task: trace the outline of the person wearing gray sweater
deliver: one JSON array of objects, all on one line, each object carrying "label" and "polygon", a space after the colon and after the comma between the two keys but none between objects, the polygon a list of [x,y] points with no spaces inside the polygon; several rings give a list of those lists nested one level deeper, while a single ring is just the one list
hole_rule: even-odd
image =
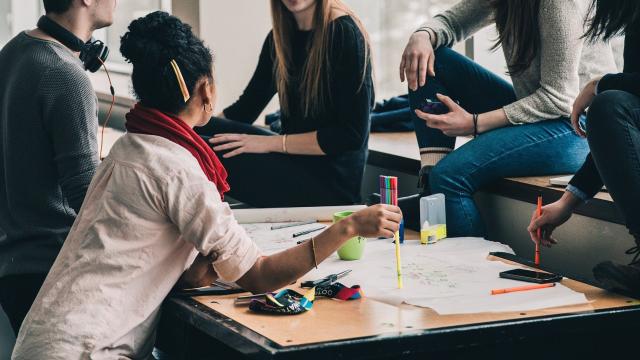
[{"label": "person wearing gray sweater", "polygon": [[[0,158],[0,304],[6,313],[16,334],[73,224],[82,204],[89,185],[98,165],[97,142],[97,99],[84,65],[75,52],[41,30],[37,29],[20,33],[4,46],[0,52]],[[89,39],[93,30],[111,25],[116,0],[87,4],[78,0],[44,0],[48,18],[67,29],[84,41]]]},{"label": "person wearing gray sweater", "polygon": [[[401,80],[407,79],[422,164],[420,175],[423,194],[445,193],[448,236],[486,236],[485,228],[472,196],[480,188],[504,177],[533,176],[573,173],[580,167],[589,152],[587,143],[572,131],[570,119],[573,101],[581,89],[590,79],[616,70],[613,54],[609,45],[603,42],[590,43],[582,38],[585,18],[589,5],[589,0],[534,0],[523,2],[500,0],[464,0],[426,23],[413,33],[403,54],[400,69]],[[449,48],[456,43],[466,39],[481,29],[494,23],[498,31],[498,40],[494,48],[502,47],[512,84]],[[472,140],[453,152],[456,136],[474,136]]]}]

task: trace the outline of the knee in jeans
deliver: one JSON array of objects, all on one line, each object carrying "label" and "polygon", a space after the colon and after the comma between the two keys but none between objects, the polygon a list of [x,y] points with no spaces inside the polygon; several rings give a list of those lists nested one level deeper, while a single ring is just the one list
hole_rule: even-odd
[{"label": "knee in jeans", "polygon": [[633,95],[624,91],[616,90],[607,90],[597,95],[590,106],[587,116],[587,132],[592,136],[598,136],[608,132],[614,125],[630,121],[631,117],[628,111],[629,100]]},{"label": "knee in jeans", "polygon": [[448,163],[445,159],[439,162],[436,166],[432,168],[429,174],[429,184],[430,188],[433,193],[446,193],[452,191],[461,192],[463,188],[464,179],[462,175],[462,171],[456,167]]}]

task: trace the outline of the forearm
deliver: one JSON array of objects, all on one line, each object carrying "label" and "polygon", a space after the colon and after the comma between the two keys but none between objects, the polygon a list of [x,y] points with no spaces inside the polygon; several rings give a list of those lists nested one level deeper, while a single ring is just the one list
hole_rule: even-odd
[{"label": "forearm", "polygon": [[[347,218],[332,226],[314,237],[313,243],[309,241],[276,254],[259,259],[251,269],[237,282],[240,286],[255,293],[277,290],[297,280],[309,271],[319,263],[336,251],[345,241],[356,235],[351,219]],[[314,257],[314,246],[315,248],[315,260]]]},{"label": "forearm", "polygon": [[582,200],[569,191],[565,191],[561,198],[557,201],[561,202],[566,209],[571,212],[582,203]]},{"label": "forearm", "polygon": [[478,133],[482,133],[487,132],[494,129],[504,127],[510,124],[509,123],[508,119],[503,109],[498,109],[489,112],[483,113],[478,115]]}]

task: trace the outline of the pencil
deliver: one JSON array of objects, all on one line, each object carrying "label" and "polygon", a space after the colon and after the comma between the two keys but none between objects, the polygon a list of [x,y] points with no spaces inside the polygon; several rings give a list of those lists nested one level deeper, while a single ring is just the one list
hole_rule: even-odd
[{"label": "pencil", "polygon": [[520,291],[524,291],[540,289],[546,288],[553,287],[557,284],[553,283],[545,283],[543,284],[539,284],[523,286],[510,288],[499,289],[495,289],[491,291],[491,295],[495,295],[508,293]]},{"label": "pencil", "polygon": [[[540,264],[540,244],[541,236],[542,232],[540,226],[537,230],[537,237],[538,239],[535,244],[535,257],[534,261],[537,268]],[[537,218],[540,218],[542,214],[542,195],[539,195],[537,201]]]},{"label": "pencil", "polygon": [[401,260],[400,249],[399,236],[399,232],[394,233],[395,252],[396,256],[397,274],[397,278],[398,288],[401,289],[403,288],[403,285],[401,269]]},{"label": "pencil", "polygon": [[321,226],[321,227],[311,229],[298,232],[293,234],[293,236],[294,238],[311,233],[317,231],[322,230],[326,227],[325,226]]},{"label": "pencil", "polygon": [[283,224],[279,225],[275,225],[271,226],[271,230],[274,230],[286,228],[300,226],[315,223],[318,221],[316,220],[311,220],[307,221],[299,222]]}]

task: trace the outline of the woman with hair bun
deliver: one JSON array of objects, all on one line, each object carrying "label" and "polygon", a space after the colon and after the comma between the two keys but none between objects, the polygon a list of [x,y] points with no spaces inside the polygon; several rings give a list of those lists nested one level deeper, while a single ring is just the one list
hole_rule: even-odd
[{"label": "woman with hair bun", "polygon": [[193,127],[207,124],[213,112],[216,92],[212,71],[212,56],[208,48],[192,33],[191,28],[175,17],[163,12],[155,12],[132,22],[122,39],[121,52],[133,65],[132,82],[139,102],[126,116],[128,133],[118,140],[96,172],[78,216],[19,333],[13,356],[15,360],[65,359],[150,359],[153,347],[155,330],[162,301],[180,278],[188,286],[208,285],[217,278],[233,282],[250,291],[261,292],[276,290],[296,280],[332,253],[347,240],[357,234],[368,237],[391,236],[398,229],[401,215],[397,207],[378,205],[363,210],[329,228],[309,241],[271,256],[264,256],[236,221],[222,194],[229,190],[227,173],[210,147],[193,131]]}]

